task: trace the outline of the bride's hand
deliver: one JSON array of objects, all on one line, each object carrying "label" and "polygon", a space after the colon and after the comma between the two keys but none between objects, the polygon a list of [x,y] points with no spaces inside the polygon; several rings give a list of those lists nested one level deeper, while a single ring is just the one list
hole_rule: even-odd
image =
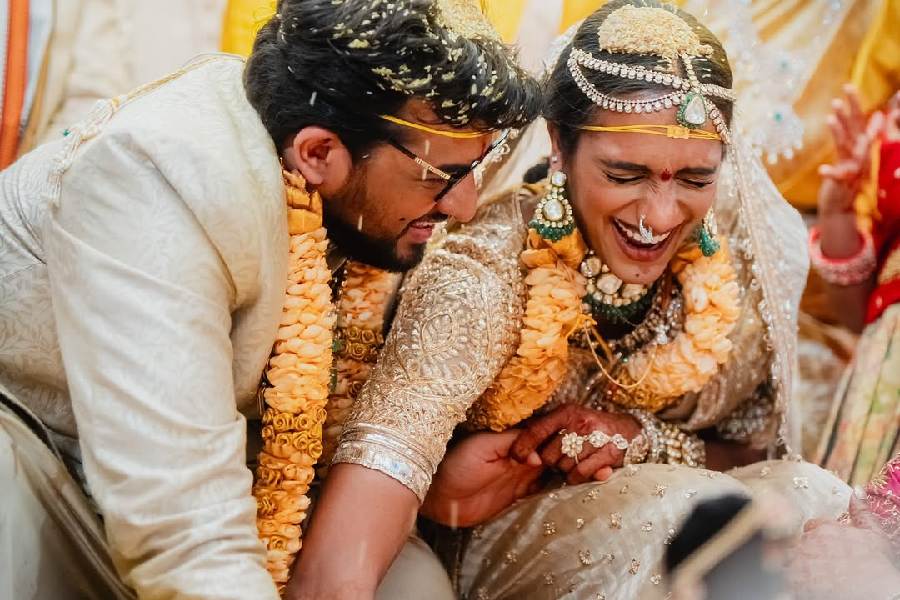
[{"label": "bride's hand", "polygon": [[512,446],[512,456],[521,462],[534,461],[538,456],[544,465],[557,468],[565,473],[568,484],[581,484],[592,480],[605,481],[612,473],[613,468],[622,466],[625,452],[610,442],[598,449],[585,440],[577,461],[563,454],[561,429],[584,436],[599,430],[610,436],[619,433],[629,442],[639,435],[642,429],[636,419],[626,414],[605,412],[571,404],[565,404],[544,415],[530,421]]},{"label": "bride's hand", "polygon": [[420,512],[424,516],[444,525],[459,527],[467,527],[479,524],[496,515],[516,501],[532,491],[544,469],[539,459],[517,462],[510,455],[510,447],[519,435],[518,429],[500,433],[478,433],[470,436],[451,449],[441,463]]}]

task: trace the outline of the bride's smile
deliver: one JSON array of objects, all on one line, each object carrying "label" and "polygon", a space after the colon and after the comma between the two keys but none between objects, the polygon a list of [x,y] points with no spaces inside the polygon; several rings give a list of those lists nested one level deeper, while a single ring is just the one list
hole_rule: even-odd
[{"label": "bride's smile", "polygon": [[[569,195],[575,218],[588,246],[600,256],[614,274],[627,283],[650,284],[659,278],[672,258],[695,231],[715,200],[717,189],[717,178],[723,157],[723,145],[720,141],[701,139],[679,139],[639,133],[604,132],[583,131],[573,146],[562,140],[558,129],[550,127],[557,163],[550,168],[567,173]],[[604,127],[631,125],[659,126],[674,123],[677,108],[656,112],[637,114],[595,110],[590,125]],[[716,132],[712,123],[707,123],[705,131]]]}]

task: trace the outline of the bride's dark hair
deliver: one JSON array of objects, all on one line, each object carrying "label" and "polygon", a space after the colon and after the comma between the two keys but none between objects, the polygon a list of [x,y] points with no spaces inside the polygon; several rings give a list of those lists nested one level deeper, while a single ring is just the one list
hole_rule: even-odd
[{"label": "bride's dark hair", "polygon": [[[653,0],[613,0],[587,18],[580,26],[571,43],[566,46],[555,66],[544,83],[544,105],[543,114],[546,120],[557,127],[563,153],[572,153],[577,146],[579,132],[577,128],[590,122],[597,107],[579,88],[569,71],[567,60],[574,47],[590,53],[596,58],[623,64],[661,70],[663,59],[656,56],[620,53],[609,53],[599,49],[598,30],[607,17],[620,8],[630,5],[639,7],[660,8],[676,14],[694,30],[702,43],[712,47],[713,51],[709,57],[694,58],[693,64],[700,82],[732,88],[732,74],[726,53],[720,41],[693,16],[669,4]],[[610,96],[623,98],[647,92],[669,93],[672,87],[636,79],[627,79],[583,68],[586,79],[601,92]],[[730,125],[734,105],[729,101],[711,95],[712,100]]]}]

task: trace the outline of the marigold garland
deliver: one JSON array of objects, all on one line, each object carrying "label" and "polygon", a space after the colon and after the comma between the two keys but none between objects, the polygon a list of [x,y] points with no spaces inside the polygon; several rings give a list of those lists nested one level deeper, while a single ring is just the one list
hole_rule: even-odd
[{"label": "marigold garland", "polygon": [[711,257],[705,257],[696,246],[692,246],[677,256],[671,267],[682,287],[684,301],[685,319],[683,330],[669,343],[658,347],[653,356],[647,351],[636,353],[625,367],[630,380],[636,380],[646,373],[646,377],[637,394],[617,393],[612,400],[621,405],[655,411],[663,409],[685,394],[700,391],[729,358],[733,346],[729,337],[740,315],[739,288],[726,244],[722,241],[719,251]]},{"label": "marigold garland", "polygon": [[326,231],[321,226],[321,200],[317,193],[307,194],[302,176],[284,172],[288,209],[290,248],[286,296],[279,330],[266,374],[267,385],[262,392],[266,407],[263,414],[263,443],[253,492],[257,502],[257,523],[260,536],[267,548],[267,567],[281,593],[288,581],[292,564],[301,546],[301,526],[310,503],[307,493],[314,478],[314,466],[322,452],[322,432],[331,377],[332,353],[332,329],[336,318],[331,299],[330,274],[325,258],[327,246]]},{"label": "marigold garland", "polygon": [[527,296],[518,349],[488,389],[473,406],[469,414],[469,426],[501,431],[525,419],[546,402],[560,384],[568,369],[568,336],[582,324],[581,298],[585,295],[585,281],[576,268],[587,249],[577,230],[556,242],[544,238],[530,228],[526,250],[521,254],[521,262],[528,271],[524,281],[527,287]]},{"label": "marigold garland", "polygon": [[383,335],[385,316],[401,275],[389,272],[354,261],[349,261],[345,269],[345,275],[337,307],[336,366],[336,383],[328,401],[323,441],[324,451],[318,473],[320,478],[325,477],[331,460],[337,447],[343,426],[353,404],[368,376],[384,342]]}]

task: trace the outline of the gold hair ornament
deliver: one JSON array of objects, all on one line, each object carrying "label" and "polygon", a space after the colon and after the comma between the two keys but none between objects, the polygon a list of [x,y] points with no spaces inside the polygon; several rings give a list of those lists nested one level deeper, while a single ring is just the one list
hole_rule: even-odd
[{"label": "gold hair ornament", "polygon": [[[639,113],[657,112],[678,106],[677,121],[682,127],[696,131],[711,120],[724,144],[730,143],[730,133],[724,117],[709,97],[716,97],[735,102],[735,96],[732,90],[717,85],[701,83],[694,70],[693,60],[710,56],[712,48],[702,43],[694,30],[681,18],[669,11],[657,8],[625,6],[610,14],[598,30],[599,49],[613,54],[622,53],[659,56],[668,62],[670,69],[666,71],[624,64],[596,58],[589,52],[574,47],[566,64],[580,90],[593,102],[604,110],[627,113]],[[652,98],[639,100],[614,97],[599,91],[585,76],[582,68],[618,77],[672,87],[674,91]],[[673,74],[677,61],[681,62],[686,77]]]},{"label": "gold hair ornament", "polygon": [[476,38],[481,37],[501,41],[499,34],[486,17],[485,0],[437,0],[437,4],[446,27],[455,33],[466,38]]}]

